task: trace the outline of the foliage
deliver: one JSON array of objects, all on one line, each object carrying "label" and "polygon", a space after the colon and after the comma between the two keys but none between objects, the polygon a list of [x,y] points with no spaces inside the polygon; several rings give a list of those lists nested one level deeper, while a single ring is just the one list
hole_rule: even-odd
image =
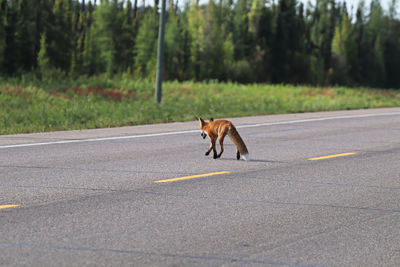
[{"label": "foliage", "polygon": [[[327,85],[369,86],[392,88],[400,88],[400,35],[399,0],[392,0],[388,10],[384,10],[378,0],[372,0],[368,8],[362,0],[354,13],[348,12],[346,4],[338,0],[316,0],[315,5],[309,4],[305,7],[299,0],[280,0],[276,1],[256,0],[232,0],[224,1],[211,0],[201,4],[197,1],[186,1],[184,8],[169,0],[166,28],[164,80],[189,80],[200,81],[209,80],[246,82],[262,82]],[[0,0],[0,77],[35,75],[40,79],[53,80],[66,77],[75,78],[83,75],[90,76],[106,75],[110,77],[128,74],[140,79],[155,77],[157,38],[159,18],[157,0],[153,6],[137,6],[138,0],[111,0],[87,1],[69,0]]]}]

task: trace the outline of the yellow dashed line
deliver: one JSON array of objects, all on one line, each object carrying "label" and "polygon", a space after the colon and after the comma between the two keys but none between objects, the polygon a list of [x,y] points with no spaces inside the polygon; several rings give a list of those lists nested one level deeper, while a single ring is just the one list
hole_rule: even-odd
[{"label": "yellow dashed line", "polygon": [[3,209],[13,208],[16,207],[20,207],[20,205],[10,204],[6,205],[0,205],[0,210]]},{"label": "yellow dashed line", "polygon": [[223,171],[219,172],[215,172],[202,174],[189,176],[173,178],[169,179],[161,180],[154,181],[154,183],[165,183],[179,181],[192,179],[206,177],[216,175],[218,175],[230,173],[231,172],[226,171]]},{"label": "yellow dashed line", "polygon": [[318,157],[310,158],[307,160],[312,160],[312,161],[316,160],[320,160],[333,158],[347,156],[354,155],[357,153],[355,152],[351,152],[347,153],[337,154],[324,156]]}]

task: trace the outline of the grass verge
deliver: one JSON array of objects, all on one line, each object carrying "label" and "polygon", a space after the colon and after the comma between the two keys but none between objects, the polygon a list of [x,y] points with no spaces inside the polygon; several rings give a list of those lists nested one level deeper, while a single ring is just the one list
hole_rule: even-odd
[{"label": "grass verge", "polygon": [[269,85],[261,84],[243,85],[232,83],[225,83],[165,82],[163,88],[163,99],[161,105],[155,104],[154,95],[154,83],[146,81],[135,81],[127,79],[116,80],[109,80],[105,82],[93,81],[70,84],[56,90],[42,89],[40,85],[24,84],[23,85],[2,81],[0,87],[0,134],[8,134],[49,131],[109,127],[192,120],[198,115],[207,118],[212,117],[217,118],[256,115],[355,109],[400,106],[400,91],[359,88],[296,86],[284,85]]}]

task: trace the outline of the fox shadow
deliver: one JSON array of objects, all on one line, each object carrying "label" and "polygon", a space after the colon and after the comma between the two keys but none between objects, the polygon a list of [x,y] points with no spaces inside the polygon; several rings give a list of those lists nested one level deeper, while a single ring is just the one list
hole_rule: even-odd
[{"label": "fox shadow", "polygon": [[[279,161],[270,160],[256,159],[252,159],[248,162],[252,162],[267,163],[283,163],[285,162]],[[218,160],[233,161],[245,161],[242,159],[238,160],[235,158],[218,158]]]}]

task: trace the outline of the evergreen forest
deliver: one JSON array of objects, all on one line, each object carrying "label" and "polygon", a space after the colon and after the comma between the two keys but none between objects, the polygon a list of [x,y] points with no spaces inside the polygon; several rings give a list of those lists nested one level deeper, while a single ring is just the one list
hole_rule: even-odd
[{"label": "evergreen forest", "polygon": [[[164,67],[164,80],[191,81],[215,80],[243,83],[273,83],[360,86],[386,88],[400,88],[400,6],[397,0],[391,0],[387,9],[383,9],[379,0],[372,0],[368,5],[361,0],[358,6],[350,7],[342,2],[334,0],[317,0],[314,4],[291,0],[210,0],[206,3],[190,0],[182,3],[176,0],[167,0]],[[155,78],[160,1],[149,2],[132,0],[0,0],[0,77],[19,77],[26,75],[47,79],[58,77],[74,78],[79,77],[129,75],[137,79]]]}]

